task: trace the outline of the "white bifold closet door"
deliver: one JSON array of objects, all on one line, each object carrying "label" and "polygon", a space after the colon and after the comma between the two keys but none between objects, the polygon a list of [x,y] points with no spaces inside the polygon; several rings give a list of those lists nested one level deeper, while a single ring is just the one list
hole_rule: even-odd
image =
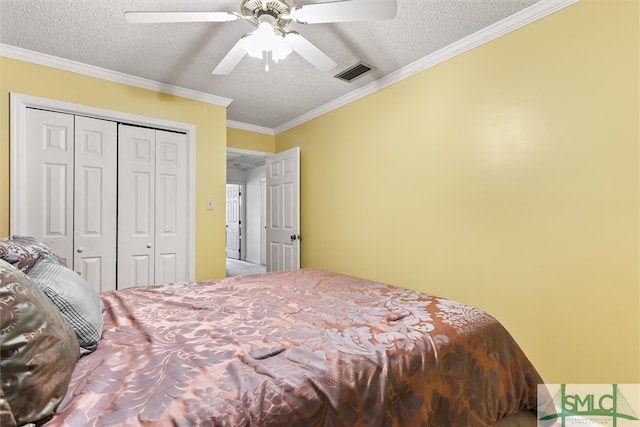
[{"label": "white bifold closet door", "polygon": [[118,183],[118,288],[151,284],[169,283],[187,279],[186,247],[187,227],[187,164],[186,135],[172,132],[119,124]]},{"label": "white bifold closet door", "polygon": [[23,233],[38,238],[46,243],[63,258],[68,266],[84,277],[87,282],[99,292],[116,289],[116,200],[117,126],[115,122],[56,112],[27,109],[26,183],[26,221]]}]

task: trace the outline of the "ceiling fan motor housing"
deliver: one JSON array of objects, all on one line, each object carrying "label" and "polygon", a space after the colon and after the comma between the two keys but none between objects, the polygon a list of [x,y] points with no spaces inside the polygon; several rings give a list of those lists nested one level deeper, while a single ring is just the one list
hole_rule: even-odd
[{"label": "ceiling fan motor housing", "polygon": [[281,29],[287,26],[291,21],[290,15],[291,5],[289,1],[285,0],[243,0],[241,6],[241,13],[244,18],[245,16],[246,21],[257,27],[260,23],[264,21],[266,16],[271,16],[275,21],[274,25]]}]

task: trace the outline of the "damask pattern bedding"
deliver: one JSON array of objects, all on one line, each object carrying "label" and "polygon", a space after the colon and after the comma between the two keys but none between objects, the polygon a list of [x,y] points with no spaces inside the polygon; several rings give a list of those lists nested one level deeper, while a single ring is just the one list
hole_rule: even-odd
[{"label": "damask pattern bedding", "polygon": [[536,385],[543,381],[512,337],[495,318],[478,309],[452,301],[362,279],[316,270],[307,269],[210,281],[134,288],[100,294],[105,307],[104,330],[97,351],[78,360],[66,396],[46,427],[67,426],[491,426],[509,414],[536,409]]}]

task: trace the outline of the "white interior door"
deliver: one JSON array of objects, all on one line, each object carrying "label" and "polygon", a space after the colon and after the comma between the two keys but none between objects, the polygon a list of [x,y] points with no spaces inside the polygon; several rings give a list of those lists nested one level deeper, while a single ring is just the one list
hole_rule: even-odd
[{"label": "white interior door", "polygon": [[65,262],[69,267],[73,269],[73,208],[74,144],[74,115],[34,109],[27,109],[26,141],[26,147],[26,183],[25,224],[21,230],[22,234],[38,238],[52,248]]},{"label": "white interior door", "polygon": [[73,264],[74,270],[99,292],[116,289],[116,205],[117,183],[116,169],[117,161],[117,126],[115,122],[79,116],[75,116],[75,156],[74,203],[74,249]]},{"label": "white interior door", "polygon": [[296,147],[274,155],[267,159],[267,172],[266,176],[267,198],[267,271],[279,271],[300,268],[300,147]]},{"label": "white interior door", "polygon": [[155,262],[154,258],[155,230],[155,174],[156,130],[119,124],[118,180],[118,262],[117,281],[119,289],[155,283]]},{"label": "white interior door", "polygon": [[241,186],[237,184],[227,184],[226,187],[227,191],[226,202],[226,256],[235,259],[241,259]]},{"label": "white interior door", "polygon": [[156,159],[155,256],[155,283],[170,283],[187,280],[186,246],[187,238],[187,181],[187,146],[185,134],[156,130]]},{"label": "white interior door", "polygon": [[266,179],[264,178],[260,180],[260,190],[261,194],[260,199],[260,207],[261,211],[260,216],[260,261],[261,265],[266,265],[266,244],[267,240],[266,233],[267,226],[266,225],[266,214],[267,210],[266,203]]}]

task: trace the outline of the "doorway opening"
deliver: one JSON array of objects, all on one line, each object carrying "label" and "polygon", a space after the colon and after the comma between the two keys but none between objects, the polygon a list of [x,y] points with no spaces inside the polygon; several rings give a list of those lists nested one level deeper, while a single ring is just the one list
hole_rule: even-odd
[{"label": "doorway opening", "polygon": [[226,183],[226,257],[237,260],[242,260],[242,242],[243,238],[242,227],[242,211],[243,205],[242,201],[243,183]]},{"label": "doorway opening", "polygon": [[229,148],[227,152],[227,188],[226,192],[227,220],[226,226],[227,246],[227,277],[242,274],[246,274],[266,271],[266,163],[266,159],[273,154],[262,152]]}]

